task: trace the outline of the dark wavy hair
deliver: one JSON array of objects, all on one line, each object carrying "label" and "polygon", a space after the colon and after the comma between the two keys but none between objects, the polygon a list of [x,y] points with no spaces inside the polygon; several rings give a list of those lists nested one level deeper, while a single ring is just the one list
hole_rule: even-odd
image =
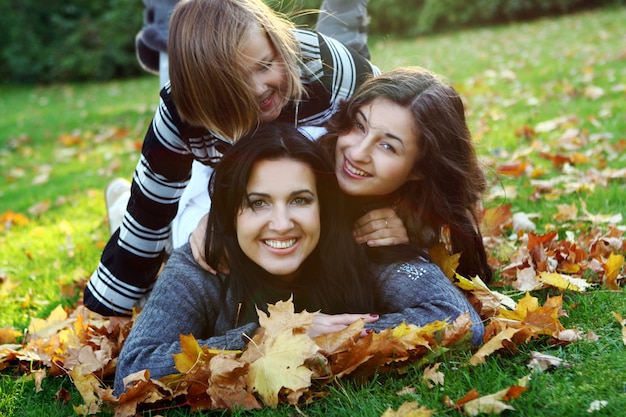
[{"label": "dark wavy hair", "polygon": [[[267,303],[273,303],[293,293],[296,308],[311,311],[321,310],[327,314],[372,311],[374,296],[373,285],[369,284],[369,270],[364,254],[352,238],[352,224],[344,213],[344,197],[338,186],[332,165],[327,156],[317,145],[306,138],[292,125],[279,123],[261,124],[256,131],[244,137],[227,151],[211,177],[209,188],[212,204],[208,220],[205,251],[206,259],[210,265],[216,265],[226,257],[230,268],[229,284],[234,295],[242,304],[242,317],[256,319],[255,305],[264,310]],[[238,214],[247,201],[247,186],[254,164],[259,161],[281,159],[299,161],[309,166],[314,172],[320,208],[320,217],[321,230],[319,243],[300,269],[300,276],[294,285],[277,292],[267,283],[278,282],[271,275],[248,258],[241,249],[237,240],[236,221]]]},{"label": "dark wavy hair", "polygon": [[485,250],[477,216],[478,205],[487,185],[484,173],[479,165],[470,133],[466,121],[463,102],[456,90],[444,82],[435,74],[419,67],[406,67],[390,71],[366,81],[349,100],[343,102],[340,109],[327,125],[328,133],[319,141],[334,160],[335,148],[338,136],[353,129],[358,109],[378,98],[384,98],[405,108],[412,114],[418,136],[418,154],[413,170],[419,179],[409,181],[391,195],[386,197],[384,202],[396,205],[399,215],[404,221],[412,241],[421,247],[429,247],[441,240],[443,230],[448,228],[451,251],[462,254],[457,272],[465,276],[479,275],[485,282],[491,281],[492,271],[487,262]]}]

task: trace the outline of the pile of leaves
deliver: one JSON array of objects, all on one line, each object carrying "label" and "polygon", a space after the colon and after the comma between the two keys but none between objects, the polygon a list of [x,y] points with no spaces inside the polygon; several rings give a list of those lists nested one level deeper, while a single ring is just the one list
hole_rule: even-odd
[{"label": "pile of leaves", "polygon": [[[152,407],[190,406],[193,410],[274,407],[281,403],[296,405],[312,401],[327,392],[325,387],[340,378],[366,378],[377,373],[401,370],[409,366],[426,366],[423,378],[442,383],[443,374],[437,373],[437,357],[448,349],[469,348],[470,319],[465,314],[453,322],[435,322],[423,327],[406,324],[361,338],[364,322],[357,322],[343,331],[311,339],[306,333],[315,313],[295,312],[289,299],[269,307],[269,316],[259,310],[259,321],[262,331],[250,340],[245,351],[222,351],[199,345],[192,335],[180,335],[182,352],[175,355],[176,373],[157,380],[151,379],[147,370],[128,376],[125,381],[129,389],[119,397],[113,395],[112,387],[105,383],[112,378],[120,349],[133,323],[100,316],[80,306],[70,313],[58,306],[47,319],[33,319],[22,344],[6,343],[20,334],[16,331],[3,330],[0,351],[0,369],[15,366],[32,373],[38,388],[46,375],[69,375],[85,403],[74,409],[78,415],[88,415],[113,407],[117,417],[134,416],[140,410]],[[585,335],[575,329],[564,329],[559,320],[563,313],[561,296],[547,298],[543,306],[529,293],[518,302],[489,288],[477,277],[470,280],[456,275],[457,283],[466,290],[483,317],[488,317],[484,345],[469,359],[472,365],[483,363],[486,357],[497,351],[514,351],[517,346],[539,337],[547,338],[552,343],[568,343],[585,338],[594,339],[593,333]],[[521,394],[526,384],[525,380],[507,390],[483,397],[471,390],[465,397],[447,404],[471,415],[484,411],[496,412],[512,408],[504,402]],[[405,415],[419,409],[422,415],[432,415],[430,411],[408,402],[400,411],[389,410],[386,416]],[[533,361],[552,363],[558,358],[544,357]],[[68,393],[60,392],[56,395],[62,399]],[[624,327],[626,321],[615,315]]]}]

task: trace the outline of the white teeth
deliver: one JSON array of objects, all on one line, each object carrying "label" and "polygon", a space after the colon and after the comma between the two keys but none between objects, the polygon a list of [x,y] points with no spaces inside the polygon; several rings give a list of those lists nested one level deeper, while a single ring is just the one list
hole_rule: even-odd
[{"label": "white teeth", "polygon": [[264,243],[269,246],[273,248],[280,249],[284,249],[288,248],[292,246],[296,243],[296,238],[284,241],[270,240],[264,240]]},{"label": "white teeth", "polygon": [[356,175],[363,176],[369,176],[369,174],[361,170],[360,170],[353,166],[352,166],[347,160],[345,165],[348,171]]}]

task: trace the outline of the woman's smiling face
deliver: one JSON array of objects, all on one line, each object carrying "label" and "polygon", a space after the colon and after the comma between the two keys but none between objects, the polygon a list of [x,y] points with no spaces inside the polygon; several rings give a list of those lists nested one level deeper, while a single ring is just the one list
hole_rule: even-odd
[{"label": "woman's smiling face", "polygon": [[291,281],[301,265],[317,246],[320,238],[320,209],[314,173],[307,164],[289,159],[262,160],[255,163],[248,181],[245,201],[237,217],[237,239],[244,254],[261,267],[272,274],[283,277],[285,281]]},{"label": "woman's smiling face", "polygon": [[355,120],[351,130],[340,135],[337,140],[336,151],[335,170],[340,187],[346,194],[354,196],[380,196],[392,193],[409,180],[418,179],[413,170],[418,153],[418,135],[413,117],[409,110],[385,98],[378,98],[362,106],[357,112]]}]

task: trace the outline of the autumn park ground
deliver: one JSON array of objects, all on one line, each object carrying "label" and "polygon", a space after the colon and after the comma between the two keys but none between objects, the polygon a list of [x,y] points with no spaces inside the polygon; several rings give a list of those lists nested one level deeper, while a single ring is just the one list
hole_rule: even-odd
[{"label": "autumn park ground", "polygon": [[[402,372],[373,375],[362,383],[344,378],[322,388],[326,395],[307,404],[285,405],[253,411],[232,411],[236,415],[380,416],[413,401],[423,408],[420,415],[469,415],[489,411],[504,415],[537,416],[620,416],[626,411],[626,309],[624,256],[626,249],[626,51],[626,8],[611,8],[518,24],[469,30],[410,40],[371,38],[372,60],[384,70],[406,65],[421,65],[446,76],[466,100],[468,121],[491,186],[484,200],[483,230],[497,277],[490,290],[516,303],[486,322],[494,334],[505,328],[510,329],[494,349],[481,355],[466,349],[440,351]],[[106,83],[46,86],[0,86],[0,370],[0,416],[65,416],[89,413],[74,378],[27,353],[38,322],[53,335],[51,314],[72,314],[80,303],[82,290],[109,235],[103,196],[104,186],[115,176],[132,177],[144,133],[158,101],[158,78],[146,76],[140,79]],[[192,414],[188,407],[162,407],[143,415],[186,416]],[[464,407],[468,400],[477,397],[494,408]],[[483,294],[471,280],[462,282],[471,294]],[[113,409],[104,405],[97,415],[113,416]],[[222,415],[223,411],[202,411],[200,415]],[[558,299],[558,308],[548,309]]]}]

